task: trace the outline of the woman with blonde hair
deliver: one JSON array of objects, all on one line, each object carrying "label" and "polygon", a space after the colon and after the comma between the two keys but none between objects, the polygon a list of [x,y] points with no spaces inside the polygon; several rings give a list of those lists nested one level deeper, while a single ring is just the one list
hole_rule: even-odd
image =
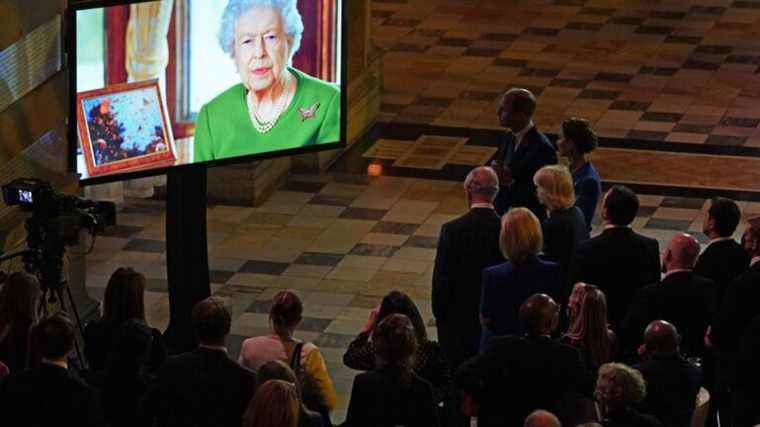
[{"label": "woman with blonde hair", "polygon": [[269,380],[257,388],[256,392],[250,402],[243,418],[243,427],[297,427],[299,422],[300,402],[295,384],[281,380]]},{"label": "woman with blonde hair", "polygon": [[587,367],[592,372],[596,372],[600,366],[613,361],[615,356],[616,337],[613,331],[608,328],[606,297],[603,292],[594,285],[582,284],[582,293],[576,314],[571,320],[569,328],[562,338],[561,342],[578,348],[583,356]]},{"label": "woman with blonde hair", "polygon": [[[534,176],[534,182],[537,188],[537,195],[539,202],[547,209],[547,217],[542,221],[543,243],[543,254],[546,259],[558,263],[564,278],[568,277],[577,247],[579,243],[589,238],[589,229],[582,212],[575,204],[575,196],[572,179],[569,170],[563,165],[552,165],[541,168]],[[565,278],[565,290],[562,295],[561,303],[565,303],[569,285]]]},{"label": "woman with blonde hair", "polygon": [[36,362],[31,354],[31,346],[30,331],[39,319],[39,303],[41,295],[40,286],[36,277],[24,272],[15,272],[8,277],[0,290],[0,360],[8,369],[10,373],[19,372],[29,367]]},{"label": "woman with blonde hair", "polygon": [[503,263],[483,270],[480,313],[483,330],[480,349],[481,353],[487,349],[490,339],[495,336],[522,333],[518,315],[519,307],[531,295],[542,293],[547,294],[556,299],[560,296],[562,281],[558,264],[540,259],[538,255],[542,248],[543,236],[540,224],[536,216],[527,208],[513,208],[503,216],[500,237],[500,247],[507,261]]}]

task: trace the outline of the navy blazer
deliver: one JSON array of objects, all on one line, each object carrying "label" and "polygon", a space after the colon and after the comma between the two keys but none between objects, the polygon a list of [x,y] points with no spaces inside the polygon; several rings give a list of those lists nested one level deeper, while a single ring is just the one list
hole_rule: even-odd
[{"label": "navy blazer", "polygon": [[573,172],[572,177],[576,201],[575,205],[582,211],[587,225],[590,230],[598,201],[601,194],[601,179],[598,173],[591,163],[587,162],[583,167]]},{"label": "navy blazer", "polygon": [[515,136],[511,133],[505,134],[495,158],[503,163],[510,170],[513,181],[509,186],[501,185],[500,190],[494,203],[498,214],[503,215],[510,207],[525,207],[529,209],[541,220],[546,216],[545,209],[538,201],[536,194],[536,187],[533,181],[534,175],[541,167],[558,163],[555,148],[546,136],[534,126],[525,135],[517,150],[515,150]]},{"label": "navy blazer", "polygon": [[483,270],[480,313],[482,317],[489,319],[489,325],[483,328],[480,349],[481,353],[486,350],[492,337],[496,336],[521,333],[521,328],[518,317],[519,308],[528,297],[538,293],[546,293],[556,300],[561,299],[562,285],[563,281],[560,268],[557,263],[546,261],[537,258],[530,262],[518,265],[509,261]]}]

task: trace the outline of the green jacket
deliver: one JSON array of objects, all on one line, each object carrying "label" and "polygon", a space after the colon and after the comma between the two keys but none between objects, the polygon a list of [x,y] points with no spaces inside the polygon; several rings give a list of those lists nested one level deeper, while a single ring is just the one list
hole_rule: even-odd
[{"label": "green jacket", "polygon": [[[256,130],[251,122],[246,101],[247,90],[242,84],[238,84],[225,91],[202,107],[196,123],[194,143],[194,163],[233,157],[249,155],[340,141],[340,124],[341,102],[340,90],[331,84],[321,81],[295,69],[288,68],[298,79],[296,92],[290,105],[281,115],[276,125],[267,134],[262,134]],[[316,110],[312,118],[305,112],[316,106]]]}]

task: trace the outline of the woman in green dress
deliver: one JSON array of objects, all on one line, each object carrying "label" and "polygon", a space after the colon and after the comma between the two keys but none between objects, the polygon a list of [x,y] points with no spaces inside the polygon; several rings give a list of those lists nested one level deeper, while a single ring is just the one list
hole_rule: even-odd
[{"label": "woman in green dress", "polygon": [[193,162],[201,162],[327,143],[338,142],[340,138],[341,97],[339,89],[333,85],[310,76],[290,66],[293,56],[300,46],[304,25],[295,0],[229,0],[223,15],[219,38],[223,50],[231,55],[242,82],[223,92],[201,108],[196,124]]}]

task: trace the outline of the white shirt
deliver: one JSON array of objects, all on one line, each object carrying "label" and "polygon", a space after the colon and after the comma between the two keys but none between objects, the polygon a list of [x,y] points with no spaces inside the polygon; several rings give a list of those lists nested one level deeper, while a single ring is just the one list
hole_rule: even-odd
[{"label": "white shirt", "polygon": [[470,207],[470,209],[479,208],[486,208],[495,209],[493,204],[491,203],[473,203]]},{"label": "white shirt", "polygon": [[630,225],[622,225],[608,224],[604,224],[603,229],[604,230],[606,230],[616,228],[630,228]]},{"label": "white shirt", "polygon": [[518,151],[517,150],[520,145],[522,140],[527,133],[535,126],[533,121],[531,120],[530,120],[527,126],[518,132],[515,133],[515,146],[514,151]]}]

